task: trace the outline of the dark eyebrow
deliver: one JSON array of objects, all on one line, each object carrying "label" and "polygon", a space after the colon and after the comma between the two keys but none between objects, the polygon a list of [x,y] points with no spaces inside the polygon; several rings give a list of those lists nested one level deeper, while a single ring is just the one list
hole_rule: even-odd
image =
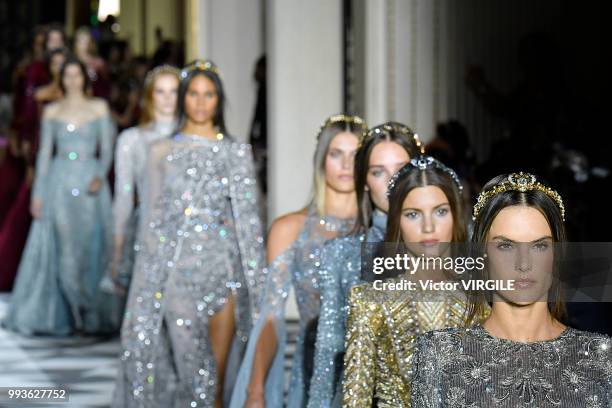
[{"label": "dark eyebrow", "polygon": [[[500,235],[493,237],[492,240],[501,240],[510,242],[514,243],[518,242],[501,235]],[[530,242],[531,243],[535,243],[546,240],[552,240],[552,236],[546,236],[539,238]]]}]

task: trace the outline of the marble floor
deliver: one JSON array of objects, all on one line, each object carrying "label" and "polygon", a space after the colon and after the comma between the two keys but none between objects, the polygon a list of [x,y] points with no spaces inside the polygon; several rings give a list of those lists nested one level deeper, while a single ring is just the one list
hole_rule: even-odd
[{"label": "marble floor", "polygon": [[[65,386],[69,391],[70,399],[69,403],[47,404],[38,404],[35,406],[81,407],[108,407],[111,400],[118,360],[119,342],[117,338],[110,339],[86,337],[62,338],[40,337],[25,337],[0,329],[0,387]],[[0,293],[0,319],[5,315],[10,295]],[[290,344],[286,357],[286,370],[288,376],[294,344]],[[294,321],[289,324],[290,339],[294,339],[297,326]],[[22,404],[11,404],[0,399],[0,407],[26,407]]]}]

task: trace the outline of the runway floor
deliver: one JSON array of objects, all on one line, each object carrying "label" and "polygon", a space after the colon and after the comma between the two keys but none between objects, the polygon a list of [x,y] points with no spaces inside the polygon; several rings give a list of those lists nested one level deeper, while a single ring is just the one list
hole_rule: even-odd
[{"label": "runway floor", "polygon": [[[35,387],[66,386],[69,391],[70,402],[57,404],[36,404],[36,406],[81,407],[106,407],[110,405],[118,363],[119,345],[119,338],[105,339],[86,337],[60,338],[50,337],[24,337],[0,328],[0,387]],[[0,320],[6,315],[10,294],[0,294]],[[288,377],[293,348],[292,340],[286,355],[286,374]],[[297,326],[296,322],[289,322],[290,339],[294,339]],[[25,407],[30,405],[8,403],[0,401],[0,407]]]}]

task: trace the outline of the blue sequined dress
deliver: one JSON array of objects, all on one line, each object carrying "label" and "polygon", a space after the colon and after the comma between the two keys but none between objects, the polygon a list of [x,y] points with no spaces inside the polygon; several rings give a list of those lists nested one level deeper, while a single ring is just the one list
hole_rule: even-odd
[{"label": "blue sequined dress", "polygon": [[332,217],[320,217],[316,212],[315,208],[312,204],[308,209],[308,214],[298,237],[291,245],[268,266],[266,287],[259,318],[252,330],[231,401],[230,408],[242,408],[246,400],[246,391],[250,382],[253,360],[260,334],[266,323],[271,319],[274,325],[277,341],[276,353],[267,375],[265,386],[265,395],[266,407],[283,407],[285,386],[284,375],[284,364],[286,340],[285,317],[285,305],[291,286],[294,289],[299,312],[299,331],[296,343],[287,398],[287,407],[300,407],[304,405],[307,393],[304,375],[304,338],[308,324],[318,317],[320,306],[319,279],[318,272],[322,247],[326,240],[347,234],[353,225],[353,220],[345,220]]},{"label": "blue sequined dress", "polygon": [[[113,407],[213,407],[215,399],[217,372],[209,335],[209,319],[226,305],[231,295],[235,301],[235,333],[228,365],[238,360],[244,348],[265,278],[261,272],[264,262],[264,243],[257,203],[257,185],[254,177],[251,149],[249,145],[237,143],[219,133],[216,139],[181,134],[153,143],[149,151],[145,194],[138,237],[140,248],[137,252],[122,331],[120,367]],[[234,382],[226,377],[225,384],[230,389]],[[226,373],[236,372],[228,367]]]},{"label": "blue sequined dress", "polygon": [[[42,201],[42,215],[33,221],[19,269],[5,325],[10,329],[26,334],[66,335],[76,330],[94,333],[115,330],[116,326],[98,309],[99,283],[105,270],[111,230],[111,198],[106,176],[112,160],[112,146],[116,128],[108,115],[87,122],[79,126],[56,119],[43,119],[41,131],[41,143],[37,159],[32,197]],[[88,192],[89,183],[97,176],[103,184],[95,195]]]},{"label": "blue sequined dress", "polygon": [[361,272],[361,247],[363,242],[377,243],[383,241],[386,228],[387,215],[377,209],[372,216],[372,225],[367,232],[340,237],[326,242],[323,248],[319,273],[320,278],[321,308],[317,331],[314,362],[314,371],[312,376],[308,402],[308,407],[317,408],[336,406],[341,406],[342,392],[343,358],[346,329],[347,301],[349,289],[360,282]]}]

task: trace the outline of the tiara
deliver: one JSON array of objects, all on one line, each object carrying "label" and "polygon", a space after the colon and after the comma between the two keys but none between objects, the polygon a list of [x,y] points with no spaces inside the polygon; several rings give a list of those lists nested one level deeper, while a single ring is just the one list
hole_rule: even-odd
[{"label": "tiara", "polygon": [[387,122],[387,123],[377,126],[371,129],[361,137],[359,143],[359,147],[363,146],[367,141],[376,136],[383,134],[389,135],[391,131],[392,132],[399,133],[404,136],[412,139],[417,148],[421,154],[425,154],[425,149],[423,144],[420,140],[419,135],[407,126],[400,123],[394,122]]},{"label": "tiara", "polygon": [[561,213],[563,221],[565,221],[565,208],[561,196],[554,190],[537,181],[535,176],[529,173],[521,172],[509,174],[507,178],[488,190],[481,192],[478,197],[473,209],[473,215],[472,219],[476,220],[481,210],[491,198],[500,193],[508,191],[517,191],[524,192],[532,190],[538,190],[544,193],[556,203]]},{"label": "tiara", "polygon": [[[337,114],[327,118],[320,128],[317,138],[319,137],[322,132],[326,127],[336,123],[352,123],[362,128],[362,135],[366,133],[367,129],[367,125],[364,119],[360,117],[355,115]],[[364,136],[360,136],[360,140],[361,138]]]},{"label": "tiara", "polygon": [[219,70],[213,62],[209,60],[196,60],[183,68],[180,73],[180,78],[185,79],[192,71],[196,70],[205,71],[209,71],[219,76],[220,76]]},{"label": "tiara", "polygon": [[464,189],[455,171],[442,163],[438,160],[430,156],[422,155],[413,159],[392,176],[388,184],[387,196],[390,196],[392,192],[395,188],[398,182],[405,174],[410,172],[415,169],[421,170],[422,171],[427,169],[436,168],[441,170],[448,174],[454,182],[460,192]]},{"label": "tiara", "polygon": [[164,64],[155,67],[148,72],[145,77],[144,81],[145,87],[148,86],[155,77],[160,74],[172,74],[178,76],[180,75],[178,68],[168,64]]}]

